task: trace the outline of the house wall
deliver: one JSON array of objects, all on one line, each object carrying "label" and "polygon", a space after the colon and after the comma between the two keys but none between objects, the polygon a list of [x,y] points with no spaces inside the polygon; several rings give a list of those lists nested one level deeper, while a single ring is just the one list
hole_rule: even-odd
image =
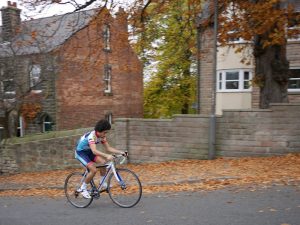
[{"label": "house wall", "polygon": [[289,41],[287,47],[287,58],[290,64],[290,67],[293,68],[295,67],[298,68],[300,67],[300,40],[298,41]]},{"label": "house wall", "polygon": [[[253,61],[251,45],[240,52],[236,53],[237,47],[230,45],[231,46],[225,47],[219,47],[217,55],[217,71],[223,70],[242,69],[249,69],[253,70]],[[216,98],[216,114],[222,116],[223,110],[230,109],[250,109],[252,100],[251,96],[251,92],[225,92],[217,91]],[[247,60],[249,64],[242,63],[241,61],[244,57]],[[240,47],[239,43],[238,47]]]},{"label": "house wall", "polygon": [[[289,41],[289,43],[287,46],[287,59],[289,60],[290,64],[290,68],[299,69],[300,69],[300,38],[299,40]],[[293,103],[298,102],[300,102],[300,90],[298,91],[293,91],[295,92],[290,91],[289,94],[289,102]]]},{"label": "house wall", "polygon": [[[0,58],[0,61],[5,61],[5,79],[12,78],[15,82],[17,87],[15,96],[21,96],[22,103],[31,103],[33,102],[39,104],[41,107],[41,113],[47,113],[55,121],[56,112],[55,105],[55,89],[54,84],[55,76],[54,59],[51,54],[31,54],[33,55],[19,56],[15,56],[7,58]],[[41,89],[43,90],[40,94],[30,90],[30,80],[29,76],[30,72],[30,68],[33,64],[37,64],[41,65]],[[24,121],[23,132],[25,134],[29,134],[38,133],[42,131],[42,124],[38,115],[34,120],[30,121]],[[14,110],[16,111],[17,118],[14,120],[19,120],[18,116],[20,116],[22,112],[19,112],[19,106],[16,106]]]},{"label": "house wall", "polygon": [[[142,66],[129,44],[128,39],[126,15],[121,13],[114,20],[107,11],[102,11],[88,26],[78,32],[64,44],[64,46],[58,51],[60,66],[58,77],[56,81],[57,113],[57,127],[59,130],[68,129],[72,129],[81,127],[94,126],[95,122],[102,118],[104,118],[105,114],[112,113],[114,119],[120,117],[135,117],[139,118],[143,116],[143,83]],[[105,65],[110,65],[112,69],[112,77],[111,82],[112,86],[112,90],[111,94],[104,94],[104,69]],[[104,50],[103,27],[105,24],[109,24],[111,33],[111,51]]]},{"label": "house wall", "polygon": [[220,92],[216,94],[216,113],[217,115],[221,115],[223,114],[223,110],[232,109],[250,109],[251,107],[251,102],[252,96],[251,92],[247,92],[229,93],[224,93]]},{"label": "house wall", "polygon": [[[237,48],[241,47],[241,45],[246,45],[244,44],[236,44],[235,46],[231,45],[227,47],[220,47],[218,48],[217,59],[217,70],[233,69],[234,68],[252,69],[254,65],[254,64],[251,45],[250,45],[240,52],[236,52]],[[241,61],[244,57],[247,60],[249,64],[242,63]]]}]

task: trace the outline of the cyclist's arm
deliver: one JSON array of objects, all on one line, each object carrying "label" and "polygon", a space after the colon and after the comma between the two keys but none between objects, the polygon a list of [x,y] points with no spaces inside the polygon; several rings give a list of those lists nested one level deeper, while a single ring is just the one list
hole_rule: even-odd
[{"label": "cyclist's arm", "polygon": [[97,151],[96,144],[92,143],[89,144],[91,151],[92,149],[92,151],[94,155],[98,155],[103,157],[109,160],[111,159],[111,155],[104,153],[98,150]]},{"label": "cyclist's arm", "polygon": [[104,138],[101,143],[102,143],[106,151],[110,152],[111,153],[120,154],[124,154],[124,152],[122,151],[120,151],[110,146],[106,139],[107,138]]}]

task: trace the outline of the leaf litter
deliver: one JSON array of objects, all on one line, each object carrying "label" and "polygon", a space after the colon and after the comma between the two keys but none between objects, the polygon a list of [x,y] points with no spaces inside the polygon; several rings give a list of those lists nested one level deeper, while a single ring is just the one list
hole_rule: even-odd
[{"label": "leaf litter", "polygon": [[[300,154],[288,154],[284,156],[260,157],[228,158],[220,158],[213,160],[179,160],[156,163],[130,164],[124,166],[134,171],[139,177],[143,186],[143,193],[173,192],[188,191],[207,191],[231,187],[239,188],[250,187],[252,191],[256,191],[258,187],[262,188],[274,185],[292,185],[299,186],[300,182]],[[59,170],[40,172],[34,172],[22,173],[14,175],[5,175],[0,176],[0,196],[21,196],[60,197],[64,196],[63,185],[64,187],[64,181],[68,174],[74,171],[82,171],[82,169],[68,169],[66,170]]]}]

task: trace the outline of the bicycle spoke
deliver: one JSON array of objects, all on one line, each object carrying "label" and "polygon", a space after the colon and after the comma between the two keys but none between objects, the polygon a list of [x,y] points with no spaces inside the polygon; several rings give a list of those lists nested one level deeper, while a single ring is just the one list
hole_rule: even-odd
[{"label": "bicycle spoke", "polygon": [[[93,200],[93,198],[89,199],[87,199],[83,197],[81,192],[77,191],[80,189],[83,178],[82,173],[78,172],[74,172],[67,177],[65,181],[65,187],[64,185],[65,194],[69,202],[76,207],[81,208],[88,207],[86,206],[90,205]],[[91,190],[91,185],[88,185],[88,190]]]},{"label": "bicycle spoke", "polygon": [[114,203],[122,207],[123,207],[127,208],[132,207],[138,203],[141,197],[142,193],[142,187],[140,182],[137,176],[131,171],[127,169],[117,169],[117,173],[119,176],[122,182],[118,182],[113,173],[110,177],[108,183],[109,187],[108,191],[110,197]]}]

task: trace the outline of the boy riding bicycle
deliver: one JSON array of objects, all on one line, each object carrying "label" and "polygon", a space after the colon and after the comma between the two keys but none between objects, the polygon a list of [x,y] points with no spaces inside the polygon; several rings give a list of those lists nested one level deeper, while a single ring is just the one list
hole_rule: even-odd
[{"label": "boy riding bicycle", "polygon": [[[104,153],[96,149],[96,145],[100,143],[104,146],[105,150],[111,153],[117,154],[121,154],[126,155],[127,153],[117,150],[109,145],[106,138],[106,133],[111,129],[111,125],[108,121],[103,119],[97,122],[93,131],[84,134],[79,140],[77,144],[75,154],[75,158],[79,160],[84,166],[88,168],[89,172],[86,177],[82,185],[78,191],[81,192],[84,198],[92,198],[87,190],[87,186],[91,181],[96,174],[97,170],[95,163],[99,163],[103,164],[113,159],[113,155]],[[105,170],[100,170],[101,175],[104,176],[105,174]],[[107,187],[107,184],[104,184],[104,187]]]}]

